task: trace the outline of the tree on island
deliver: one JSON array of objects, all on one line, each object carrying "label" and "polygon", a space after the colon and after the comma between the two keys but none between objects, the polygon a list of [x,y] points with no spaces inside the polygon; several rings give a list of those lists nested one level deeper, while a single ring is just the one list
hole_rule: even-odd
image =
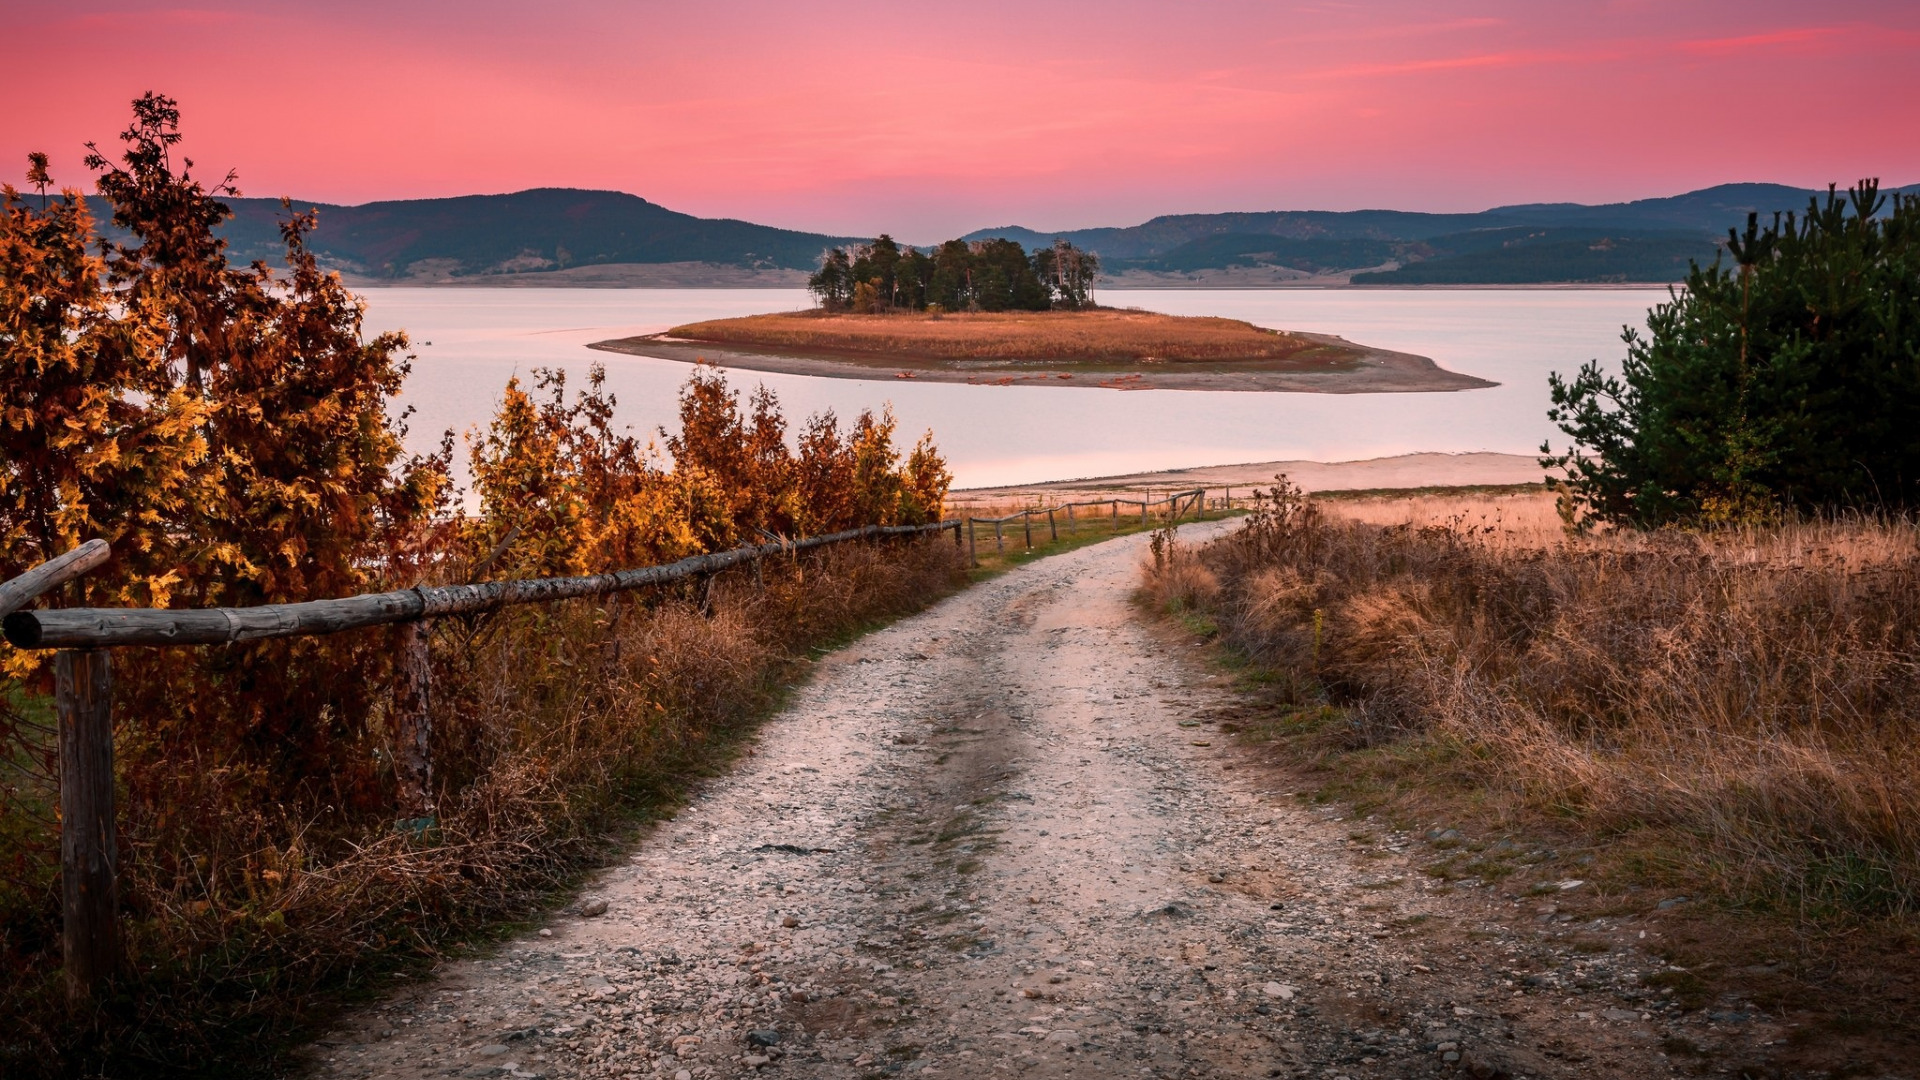
[{"label": "tree on island", "polygon": [[1053,289],[1055,306],[1075,309],[1093,306],[1092,287],[1099,270],[1098,257],[1092,253],[1083,251],[1063,239],[1057,239],[1051,247],[1036,251],[1032,257],[1033,266],[1039,278]]},{"label": "tree on island", "polygon": [[1778,214],[1766,229],[1750,213],[1744,233],[1728,233],[1734,265],[1693,266],[1684,287],[1650,312],[1646,337],[1630,327],[1622,375],[1612,376],[1591,361],[1570,379],[1551,375],[1552,418],[1574,442],[1562,455],[1543,444],[1544,466],[1562,469],[1567,515],[1637,526],[1755,522],[1786,512],[1815,512],[1844,507],[1907,508],[1920,504],[1920,198],[1895,194],[1889,208],[1871,179],[1848,193],[1811,201],[1804,218]]},{"label": "tree on island", "polygon": [[929,250],[902,246],[885,234],[850,251],[836,247],[827,251],[808,285],[824,310],[868,314],[890,311],[986,311],[1074,309],[1092,306],[1092,283],[1099,270],[1097,257],[1062,240],[1030,255],[1018,242],[1003,238],[980,241],[951,240]]}]

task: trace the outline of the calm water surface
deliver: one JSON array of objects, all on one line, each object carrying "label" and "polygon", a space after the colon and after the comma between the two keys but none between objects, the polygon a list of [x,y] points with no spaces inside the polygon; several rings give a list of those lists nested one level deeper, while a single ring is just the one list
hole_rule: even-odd
[{"label": "calm water surface", "polygon": [[[1378,290],[1104,291],[1100,302],[1179,314],[1230,316],[1265,326],[1336,334],[1361,343],[1428,356],[1446,368],[1501,382],[1495,389],[1445,393],[1346,395],[1113,390],[826,379],[741,371],[731,376],[737,387],[765,383],[779,395],[791,419],[829,407],[844,417],[891,402],[908,441],[930,427],[963,487],[1276,459],[1348,460],[1419,451],[1532,453],[1554,431],[1546,419],[1548,371],[1570,372],[1588,359],[1618,362],[1623,324],[1643,325],[1646,309],[1666,296],[1664,289],[1617,290]],[[488,419],[508,378],[541,367],[563,367],[578,381],[595,361],[605,363],[623,422],[644,433],[675,420],[675,393],[688,372],[682,363],[588,351],[587,342],[657,331],[692,320],[805,308],[810,298],[799,290],[383,289],[367,289],[369,330],[406,329],[419,356],[400,403],[414,406],[411,443],[428,450],[446,427],[463,431]]]}]

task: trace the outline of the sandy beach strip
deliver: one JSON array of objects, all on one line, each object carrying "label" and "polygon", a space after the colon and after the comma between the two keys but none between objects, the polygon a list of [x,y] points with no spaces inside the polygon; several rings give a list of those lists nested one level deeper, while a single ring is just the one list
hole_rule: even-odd
[{"label": "sandy beach strip", "polygon": [[1224,465],[983,488],[955,489],[949,499],[953,506],[994,506],[1073,501],[1129,492],[1163,492],[1204,488],[1216,496],[1225,488],[1234,488],[1236,495],[1250,494],[1254,487],[1272,487],[1276,475],[1282,475],[1309,492],[1328,492],[1505,486],[1540,483],[1546,475],[1536,456],[1487,452],[1461,453],[1428,452],[1343,462],[1288,460]]},{"label": "sandy beach strip", "polygon": [[[1443,392],[1488,388],[1497,383],[1444,369],[1423,356],[1366,347],[1354,368],[1328,372],[1182,370],[1175,365],[1144,367],[1122,372],[1091,372],[1045,361],[982,360],[933,363],[917,359],[804,355],[732,345],[721,346],[654,335],[594,342],[590,349],[690,363],[706,361],[731,369],[861,380],[898,379],[980,385],[1149,390],[1339,393]],[[1355,343],[1329,338],[1350,349]]]}]

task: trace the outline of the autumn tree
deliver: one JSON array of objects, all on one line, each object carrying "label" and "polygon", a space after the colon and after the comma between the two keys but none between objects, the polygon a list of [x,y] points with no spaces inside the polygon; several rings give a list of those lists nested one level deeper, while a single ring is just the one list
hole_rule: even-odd
[{"label": "autumn tree", "polygon": [[[204,396],[178,384],[159,348],[160,332],[144,311],[104,285],[105,263],[88,249],[96,227],[83,198],[71,187],[49,200],[45,155],[35,154],[28,179],[43,191],[39,207],[32,206],[9,184],[0,189],[0,578],[11,577],[96,535],[113,543],[117,562],[79,586],[96,602],[165,603],[180,578],[172,537],[207,491],[207,425],[213,406]],[[35,663],[31,656],[9,653],[5,663],[16,675]]]},{"label": "autumn tree", "polygon": [[680,391],[677,431],[659,430],[657,444],[645,447],[610,423],[616,400],[604,389],[605,371],[596,364],[585,387],[568,402],[565,372],[537,369],[531,394],[513,379],[490,426],[470,435],[472,468],[482,513],[473,523],[476,549],[511,538],[506,561],[517,575],[586,573],[642,565],[764,540],[767,535],[804,536],[875,524],[923,523],[939,520],[951,476],[928,433],[904,459],[894,443],[896,424],[890,412],[860,414],[846,431],[831,410],[806,419],[792,448],[777,396],[762,385],[743,401],[716,366],[698,365]]},{"label": "autumn tree", "polygon": [[[361,305],[305,248],[315,218],[289,212],[283,224],[287,269],[231,265],[217,230],[230,216],[231,175],[208,187],[180,153],[180,116],[174,101],[151,93],[137,100],[115,156],[90,145],[87,160],[116,231],[89,252],[95,228],[84,199],[70,189],[34,208],[8,188],[0,234],[0,574],[8,576],[95,535],[111,542],[114,560],[56,602],[151,606],[245,605],[346,595],[379,582],[394,559],[417,549],[447,501],[446,458],[408,458],[388,407],[407,371],[404,336],[361,334]],[[131,651],[116,659],[129,828],[149,819],[183,831],[244,806],[262,789],[278,800],[312,798],[344,805],[379,799],[377,773],[367,768],[332,769],[338,747],[366,739],[386,653],[375,640],[296,639],[177,654]],[[4,650],[7,669],[21,675],[37,666],[37,656]],[[43,159],[34,157],[29,182],[50,186]],[[227,763],[217,775],[194,770],[204,759]]]},{"label": "autumn tree", "polygon": [[809,278],[808,287],[823,308],[830,311],[844,310],[850,302],[854,279],[850,260],[846,251],[835,246],[823,254],[820,267]]},{"label": "autumn tree", "polygon": [[1077,309],[1093,306],[1092,289],[1099,270],[1099,262],[1096,255],[1078,248],[1064,239],[1058,239],[1049,247],[1037,249],[1031,256],[1034,271],[1043,286],[1050,291],[1054,307]]}]

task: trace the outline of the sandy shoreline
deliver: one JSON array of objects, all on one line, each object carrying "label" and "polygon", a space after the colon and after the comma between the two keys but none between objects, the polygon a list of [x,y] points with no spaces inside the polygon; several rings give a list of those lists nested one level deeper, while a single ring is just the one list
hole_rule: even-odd
[{"label": "sandy shoreline", "polygon": [[1042,361],[979,360],[938,363],[915,359],[861,359],[755,349],[736,345],[720,346],[656,335],[601,341],[588,346],[597,350],[690,363],[705,360],[727,368],[819,377],[869,380],[891,378],[980,385],[1017,385],[1141,390],[1148,389],[1265,392],[1358,393],[1441,392],[1488,388],[1497,383],[1443,369],[1426,357],[1361,346],[1329,335],[1297,335],[1363,351],[1356,367],[1334,372],[1240,371],[1185,371],[1172,365],[1108,374],[1071,370]]},{"label": "sandy shoreline", "polygon": [[1121,492],[1166,491],[1204,487],[1214,491],[1230,487],[1250,492],[1253,487],[1269,487],[1279,473],[1309,492],[1321,492],[1438,487],[1505,486],[1540,482],[1546,474],[1535,456],[1485,452],[1465,453],[1414,453],[1381,458],[1331,463],[1291,460],[1213,466],[983,488],[955,489],[950,498],[955,505],[993,505],[1074,500]]}]

